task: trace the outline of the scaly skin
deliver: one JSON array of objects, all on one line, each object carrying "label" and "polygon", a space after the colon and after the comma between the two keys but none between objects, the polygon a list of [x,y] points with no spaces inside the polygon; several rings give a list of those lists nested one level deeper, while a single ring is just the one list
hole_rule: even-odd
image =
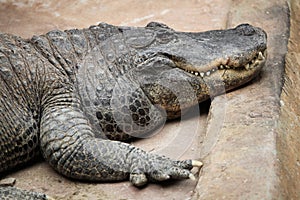
[{"label": "scaly skin", "polygon": [[[150,134],[167,120],[179,117],[184,110],[219,93],[239,86],[249,81],[259,73],[265,61],[266,51],[266,36],[265,32],[250,25],[241,25],[233,29],[194,33],[177,32],[162,24],[151,22],[144,28],[120,27],[104,24],[81,30],[55,31],[27,40],[8,34],[0,34],[0,174],[30,161],[41,151],[47,162],[60,173],[68,177],[82,180],[105,181],[117,181],[129,179],[135,186],[141,186],[150,181],[163,181],[169,179],[193,178],[191,168],[203,165],[198,161],[189,160],[183,161],[174,161],[166,157],[148,153],[131,145],[118,141],[105,140],[106,137],[116,140],[125,140],[135,137],[143,137]],[[10,195],[17,197],[21,193],[21,198],[28,194],[17,189],[0,187],[0,198]],[[40,195],[45,198],[42,194],[30,193],[29,195]]]}]

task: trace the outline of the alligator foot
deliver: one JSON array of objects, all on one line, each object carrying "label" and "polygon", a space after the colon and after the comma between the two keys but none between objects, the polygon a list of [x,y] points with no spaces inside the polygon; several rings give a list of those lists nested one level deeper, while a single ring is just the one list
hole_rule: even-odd
[{"label": "alligator foot", "polygon": [[203,164],[202,162],[195,160],[176,161],[172,161],[168,158],[164,157],[158,157],[154,156],[157,158],[153,159],[150,159],[150,160],[148,164],[149,169],[145,168],[144,167],[143,172],[139,165],[134,165],[133,168],[132,172],[130,174],[130,180],[132,184],[138,187],[144,186],[148,181],[148,179],[152,182],[159,182],[171,179],[187,179],[196,180],[196,179],[194,175],[191,171],[192,168],[195,167],[201,168]]}]

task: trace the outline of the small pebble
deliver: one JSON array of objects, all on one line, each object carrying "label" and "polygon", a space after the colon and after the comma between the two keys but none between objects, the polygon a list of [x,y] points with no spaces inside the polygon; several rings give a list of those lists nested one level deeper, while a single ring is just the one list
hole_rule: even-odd
[{"label": "small pebble", "polygon": [[15,184],[16,180],[15,178],[6,178],[1,180],[0,181],[0,186],[13,186]]},{"label": "small pebble", "polygon": [[249,112],[249,117],[254,118],[262,117],[262,114],[260,113],[255,112],[251,112],[250,114]]}]

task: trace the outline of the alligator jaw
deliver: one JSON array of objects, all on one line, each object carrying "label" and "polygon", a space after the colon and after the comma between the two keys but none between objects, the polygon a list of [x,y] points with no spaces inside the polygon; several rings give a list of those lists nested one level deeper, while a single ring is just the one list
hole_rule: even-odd
[{"label": "alligator jaw", "polygon": [[253,54],[252,59],[248,62],[239,66],[236,63],[232,62],[231,64],[230,59],[223,59],[216,61],[212,64],[210,64],[207,66],[198,67],[202,70],[197,70],[193,67],[175,61],[176,66],[179,68],[184,69],[184,71],[189,73],[203,78],[209,76],[219,70],[244,70],[249,71],[253,69],[261,66],[265,63],[267,55],[267,51],[266,49],[262,51],[260,51],[257,53]]}]

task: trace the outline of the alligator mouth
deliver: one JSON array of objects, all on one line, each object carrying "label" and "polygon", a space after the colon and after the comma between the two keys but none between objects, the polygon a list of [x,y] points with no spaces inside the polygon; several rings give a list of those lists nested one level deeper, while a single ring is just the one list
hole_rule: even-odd
[{"label": "alligator mouth", "polygon": [[202,67],[200,67],[201,71],[197,70],[195,67],[191,67],[188,65],[184,64],[181,62],[177,62],[175,61],[177,67],[178,67],[189,73],[203,78],[209,76],[214,73],[221,70],[235,70],[244,71],[242,70],[250,71],[256,68],[261,66],[266,60],[267,54],[267,50],[265,49],[264,51],[260,51],[252,56],[252,59],[244,64],[239,65],[234,62],[230,62],[228,58],[226,61],[222,60],[214,63],[221,63],[219,64],[213,64],[208,66]]}]

